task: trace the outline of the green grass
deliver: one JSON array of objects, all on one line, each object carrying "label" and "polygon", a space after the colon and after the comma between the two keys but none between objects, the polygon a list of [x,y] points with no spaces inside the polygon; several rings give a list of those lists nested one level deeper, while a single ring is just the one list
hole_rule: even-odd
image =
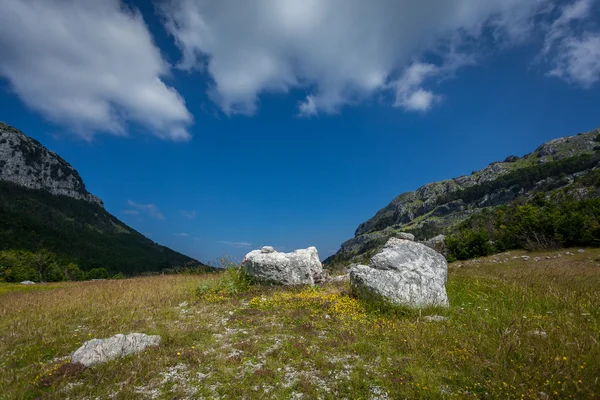
[{"label": "green grass", "polygon": [[[557,253],[529,254],[543,258],[538,262],[511,259],[520,252],[450,265],[448,286],[450,309],[406,310],[376,310],[351,297],[347,283],[330,284],[314,288],[248,287],[232,273],[198,276],[164,276],[108,281],[68,283],[50,290],[26,292],[2,292],[0,300],[0,398],[124,398],[210,398],[287,399],[292,398],[367,399],[386,392],[389,398],[582,399],[600,398],[600,266],[598,249],[557,258]],[[162,335],[161,345],[138,354],[89,369],[70,366],[68,356],[86,340],[132,332]],[[444,322],[428,322],[424,317],[433,313],[448,317]]]},{"label": "green grass", "polygon": [[3,295],[7,293],[22,292],[44,291],[49,290],[58,289],[56,288],[64,287],[67,283],[49,283],[30,285],[24,285],[20,283],[10,283],[0,282],[0,295]]}]

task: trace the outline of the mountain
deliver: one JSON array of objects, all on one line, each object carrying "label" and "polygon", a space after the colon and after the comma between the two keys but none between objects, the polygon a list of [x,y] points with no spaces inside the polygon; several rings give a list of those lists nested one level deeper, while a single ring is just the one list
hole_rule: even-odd
[{"label": "mountain", "polygon": [[64,263],[76,263],[84,272],[96,268],[104,268],[111,272],[132,275],[148,272],[157,272],[165,269],[184,266],[208,268],[196,260],[154,242],[125,224],[105,210],[102,201],[96,196],[88,192],[80,175],[67,161],[15,128],[0,122],[0,251],[21,250],[36,252],[44,251],[53,253]]},{"label": "mountain", "polygon": [[534,151],[522,157],[508,156],[503,162],[493,162],[485,168],[470,175],[426,184],[415,191],[400,194],[371,218],[358,226],[354,237],[343,243],[339,251],[324,262],[328,264],[358,259],[379,247],[389,238],[401,232],[412,232],[418,240],[425,240],[440,234],[450,233],[463,221],[486,210],[510,203],[520,198],[529,199],[538,193],[547,194],[561,190],[579,197],[595,197],[599,195],[597,185],[600,174],[600,128],[589,132],[552,140],[541,145]]}]

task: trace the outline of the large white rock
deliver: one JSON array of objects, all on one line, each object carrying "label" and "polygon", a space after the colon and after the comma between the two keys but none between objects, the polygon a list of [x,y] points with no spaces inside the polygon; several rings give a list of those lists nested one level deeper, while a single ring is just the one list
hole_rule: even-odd
[{"label": "large white rock", "polygon": [[106,362],[114,359],[143,351],[146,347],[159,345],[161,337],[157,335],[151,336],[139,333],[132,333],[127,335],[119,334],[107,339],[93,339],[86,342],[72,355],[71,362],[82,364],[87,367]]},{"label": "large white rock", "polygon": [[254,250],[247,254],[242,264],[242,270],[249,275],[261,282],[289,285],[307,284],[312,285],[319,282],[323,279],[323,272],[322,265],[319,258],[317,249],[313,246],[306,249],[300,249],[290,253],[277,252],[271,246],[266,246],[259,250]]},{"label": "large white rock", "polygon": [[448,300],[445,288],[447,277],[447,263],[444,257],[432,249],[422,244],[407,240],[391,238],[380,252],[373,256],[369,266],[361,265],[354,266],[351,270],[350,275],[351,286],[354,293],[361,298],[382,300],[395,304],[415,307],[438,306],[448,306]]}]

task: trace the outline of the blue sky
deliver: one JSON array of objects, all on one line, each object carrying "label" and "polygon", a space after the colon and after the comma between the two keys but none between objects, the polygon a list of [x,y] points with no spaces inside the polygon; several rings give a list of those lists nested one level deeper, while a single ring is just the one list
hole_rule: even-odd
[{"label": "blue sky", "polygon": [[240,258],[251,249],[270,244],[283,251],[317,245],[322,259],[336,251],[358,226],[399,194],[432,181],[464,175],[512,154],[523,155],[550,139],[600,127],[600,40],[599,1],[495,0],[357,1],[298,1],[256,0],[243,3],[223,0],[119,1],[0,0],[0,118],[53,149],[79,170],[89,191],[103,198],[107,210],[153,240],[207,262],[226,254]]}]

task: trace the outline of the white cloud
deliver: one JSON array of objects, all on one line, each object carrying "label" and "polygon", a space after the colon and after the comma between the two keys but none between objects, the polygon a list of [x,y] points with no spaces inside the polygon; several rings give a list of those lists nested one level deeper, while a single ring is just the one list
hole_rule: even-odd
[{"label": "white cloud", "polygon": [[[312,116],[322,112],[333,113],[345,105],[358,103],[379,92],[396,90],[396,105],[409,110],[426,110],[440,98],[430,89],[422,88],[426,78],[438,80],[450,76],[445,64],[454,65],[452,57],[462,53],[468,60],[470,53],[482,51],[484,32],[492,31],[494,40],[504,46],[525,41],[531,36],[535,18],[542,12],[546,12],[551,0],[424,0],[417,2],[410,0],[258,0],[250,1],[224,0],[164,0],[159,7],[167,29],[173,36],[182,53],[179,68],[191,71],[197,68],[213,78],[210,94],[226,114],[255,112],[259,95],[263,93],[285,93],[293,89],[306,89],[310,94],[299,105],[299,116]],[[435,73],[425,76],[419,85],[413,85],[407,90],[400,90],[393,84],[399,74],[416,60],[423,60],[436,55]]]},{"label": "white cloud", "polygon": [[219,241],[219,243],[234,247],[242,248],[247,247],[249,247],[253,244],[246,242],[241,242],[223,241]]},{"label": "white cloud", "polygon": [[[541,55],[550,61],[553,67],[548,74],[588,89],[600,80],[600,33],[597,26],[592,21],[593,16],[597,14],[597,0],[577,0],[574,2],[566,5],[560,9],[560,13],[548,29]],[[592,31],[592,27],[596,29],[596,32]],[[583,25],[587,29],[582,29]]]},{"label": "white cloud", "polygon": [[154,204],[140,204],[135,202],[131,200],[128,200],[128,204],[133,207],[140,212],[142,212],[148,215],[153,219],[164,220],[164,215],[160,211],[158,207]]},{"label": "white cloud", "polygon": [[310,95],[306,95],[306,100],[300,103],[299,106],[299,116],[308,117],[313,116],[317,114],[317,107],[314,96]]},{"label": "white cloud", "polygon": [[546,35],[544,46],[542,50],[544,54],[548,54],[556,43],[561,41],[563,38],[568,37],[574,34],[574,29],[571,22],[579,22],[589,17],[593,4],[597,0],[577,0],[562,7],[559,16],[552,23]]},{"label": "white cloud", "polygon": [[434,95],[431,91],[427,91],[422,89],[418,89],[410,94],[407,98],[403,99],[399,104],[406,109],[412,111],[427,111],[431,108],[435,101],[438,101],[440,97],[438,95]]},{"label": "white cloud", "polygon": [[186,233],[176,233],[173,235],[177,236],[182,237],[189,237],[190,235]]},{"label": "white cloud", "polygon": [[404,108],[411,111],[428,111],[435,101],[439,100],[439,96],[434,94],[430,91],[422,89],[421,86],[426,79],[440,73],[440,68],[433,64],[416,62],[411,65],[404,73],[398,81],[394,83],[396,91],[396,97],[395,106]]},{"label": "white cloud", "polygon": [[189,219],[195,219],[197,212],[194,210],[189,211],[181,210],[180,213],[185,217]]},{"label": "white cloud", "polygon": [[194,120],[178,92],[160,79],[170,73],[170,67],[162,58],[139,12],[128,8],[119,0],[0,0],[0,76],[8,80],[13,91],[30,107],[56,123],[68,127],[88,140],[98,131],[125,136],[128,123],[133,122],[142,125],[160,138],[185,141],[191,137],[186,128]]},{"label": "white cloud", "polygon": [[554,62],[555,66],[548,74],[564,79],[587,89],[600,80],[600,34],[590,35],[581,38],[570,38],[564,41],[561,46],[561,51],[556,57]]}]

